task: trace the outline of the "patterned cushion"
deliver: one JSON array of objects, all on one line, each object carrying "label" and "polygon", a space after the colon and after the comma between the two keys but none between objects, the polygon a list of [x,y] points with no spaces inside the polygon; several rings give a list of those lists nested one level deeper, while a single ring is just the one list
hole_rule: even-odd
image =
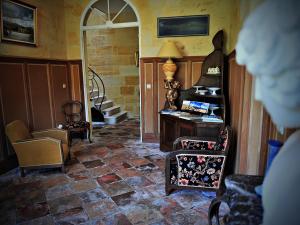
[{"label": "patterned cushion", "polygon": [[214,146],[216,142],[212,141],[193,140],[191,140],[193,139],[183,139],[185,140],[181,140],[182,149],[189,150],[214,150]]},{"label": "patterned cushion", "polygon": [[188,154],[180,154],[176,156],[178,165],[178,176],[177,174],[178,182],[178,186],[185,186],[200,187],[211,188],[215,189],[219,188],[221,176],[223,169],[226,156],[222,155],[210,155]]},{"label": "patterned cushion", "polygon": [[175,163],[171,163],[170,166],[170,183],[176,185],[178,184],[178,178],[177,180],[178,174],[178,166],[176,162]]},{"label": "patterned cushion", "polygon": [[90,126],[89,122],[83,121],[75,121],[77,122],[73,122],[65,123],[63,126],[64,129],[81,128],[85,128],[89,126]]},{"label": "patterned cushion", "polygon": [[225,129],[221,131],[219,137],[218,135],[218,139],[215,145],[214,146],[214,150],[217,151],[225,151],[228,141],[228,131],[229,130]]}]

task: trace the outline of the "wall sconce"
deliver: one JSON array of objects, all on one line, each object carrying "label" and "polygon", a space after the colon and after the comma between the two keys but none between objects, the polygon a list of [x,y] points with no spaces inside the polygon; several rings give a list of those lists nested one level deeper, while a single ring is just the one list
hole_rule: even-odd
[{"label": "wall sconce", "polygon": [[165,109],[170,110],[177,110],[177,108],[175,104],[175,100],[177,99],[178,95],[178,91],[176,91],[180,88],[180,84],[179,81],[175,81],[174,79],[174,75],[177,69],[177,65],[173,62],[171,58],[182,58],[182,56],[177,47],[173,41],[166,41],[168,42],[164,43],[160,50],[158,54],[158,57],[163,58],[167,58],[167,61],[164,63],[162,68],[165,75],[165,77],[166,75],[164,88],[167,89],[166,96],[166,100]]}]

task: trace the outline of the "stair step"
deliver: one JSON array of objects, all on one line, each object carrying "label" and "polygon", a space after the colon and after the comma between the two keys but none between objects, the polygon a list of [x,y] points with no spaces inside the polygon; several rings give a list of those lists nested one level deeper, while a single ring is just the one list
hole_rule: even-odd
[{"label": "stair step", "polygon": [[[90,91],[90,97],[92,98],[93,97],[97,97],[98,95],[98,91],[99,90],[93,90],[95,91]],[[102,96],[103,96],[103,92],[102,94],[101,89],[100,91],[99,89],[100,93],[99,95]]]},{"label": "stair step", "polygon": [[104,122],[92,122],[93,129],[94,128],[99,128],[105,126],[106,123]]},{"label": "stair step", "polygon": [[115,124],[124,120],[127,118],[127,113],[126,111],[122,111],[118,113],[111,116],[105,116],[105,122],[108,124]]},{"label": "stair step", "polygon": [[[101,111],[102,110],[109,108],[113,106],[113,101],[109,100],[107,100],[103,102],[101,107]],[[97,107],[102,103],[96,103],[95,106],[97,106]]]},{"label": "stair step", "polygon": [[99,96],[99,99],[98,96],[94,96],[96,97],[91,97],[90,100],[95,102],[94,103],[94,104],[101,103],[101,102],[103,98],[105,102],[106,100],[106,96]]},{"label": "stair step", "polygon": [[102,110],[105,116],[109,116],[119,113],[121,111],[120,106],[112,106],[112,107],[104,109],[105,110]]}]

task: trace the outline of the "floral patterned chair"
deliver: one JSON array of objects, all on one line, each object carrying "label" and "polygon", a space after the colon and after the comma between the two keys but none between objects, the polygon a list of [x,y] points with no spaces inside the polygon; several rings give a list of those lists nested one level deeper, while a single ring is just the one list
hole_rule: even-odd
[{"label": "floral patterned chair", "polygon": [[[169,195],[173,189],[200,189],[212,191],[221,191],[224,176],[225,164],[227,160],[231,142],[232,140],[232,129],[228,126],[220,131],[220,136],[213,138],[189,137],[181,137],[175,140],[173,147],[175,151],[168,154],[166,158],[166,187],[165,185],[166,194]],[[180,148],[180,150],[176,149]]]},{"label": "floral patterned chair", "polygon": [[90,123],[84,120],[83,119],[83,106],[81,102],[77,101],[68,101],[62,106],[62,110],[65,116],[65,121],[62,128],[69,131],[69,146],[71,146],[72,142],[72,134],[75,133],[80,133],[81,135],[82,140],[85,132],[87,132],[87,136],[89,140],[90,144],[92,142],[90,136]]}]

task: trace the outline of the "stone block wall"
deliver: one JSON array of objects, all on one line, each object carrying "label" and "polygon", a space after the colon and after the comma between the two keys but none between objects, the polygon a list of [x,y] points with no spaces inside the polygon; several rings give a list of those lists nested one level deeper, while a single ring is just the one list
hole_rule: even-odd
[{"label": "stone block wall", "polygon": [[112,100],[124,110],[128,111],[129,117],[138,117],[139,115],[140,102],[139,98],[139,69],[135,64],[135,60],[134,56],[136,51],[138,51],[138,28],[124,28],[120,29],[107,29],[87,31],[87,63],[99,74],[101,74],[106,88],[106,94],[107,98]]}]

